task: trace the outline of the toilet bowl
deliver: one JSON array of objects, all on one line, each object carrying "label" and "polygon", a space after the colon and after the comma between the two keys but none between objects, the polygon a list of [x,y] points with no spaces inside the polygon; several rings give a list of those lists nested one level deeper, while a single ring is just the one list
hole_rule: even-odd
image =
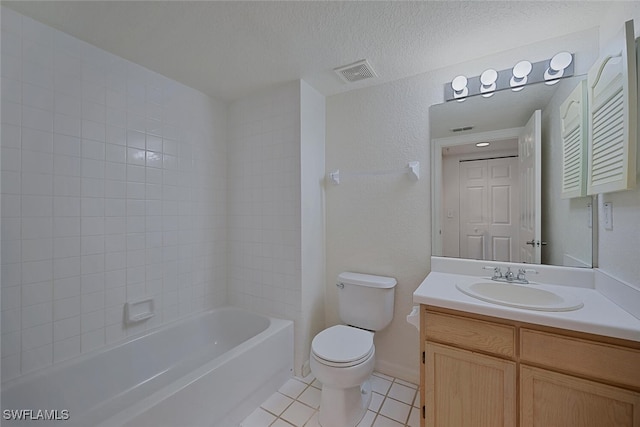
[{"label": "toilet bowl", "polygon": [[310,360],[310,367],[315,376],[322,384],[320,411],[318,422],[323,427],[332,427],[336,426],[353,427],[362,419],[369,405],[371,398],[371,388],[368,380],[373,372],[375,361],[375,349],[372,332],[344,325],[337,325],[324,330],[315,337],[312,343],[312,350]]},{"label": "toilet bowl", "polygon": [[341,325],[332,326],[318,333],[312,341],[309,361],[311,371],[322,384],[321,399],[318,421],[322,427],[355,427],[364,416],[371,400],[371,386],[368,380],[373,372],[375,363],[374,331],[379,331],[387,327],[393,318],[394,292],[396,282],[395,278],[348,272],[338,275],[338,309],[341,321],[351,326]]}]

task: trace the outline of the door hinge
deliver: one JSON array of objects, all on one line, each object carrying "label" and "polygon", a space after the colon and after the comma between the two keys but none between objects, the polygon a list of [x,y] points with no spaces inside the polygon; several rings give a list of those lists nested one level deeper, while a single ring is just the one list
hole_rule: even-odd
[{"label": "door hinge", "polygon": [[422,355],[422,363],[425,364],[425,353],[423,350]]},{"label": "door hinge", "polygon": [[422,418],[425,419],[426,417],[426,408],[423,404],[422,409]]}]

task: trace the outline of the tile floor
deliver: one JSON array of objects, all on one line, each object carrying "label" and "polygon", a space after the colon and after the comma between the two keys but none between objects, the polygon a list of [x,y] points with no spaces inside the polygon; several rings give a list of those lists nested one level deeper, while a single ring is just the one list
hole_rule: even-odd
[{"label": "tile floor", "polygon": [[[241,427],[318,427],[318,409],[320,402],[320,396],[321,384],[311,375],[304,378],[291,378],[275,393],[271,396],[241,423]],[[419,401],[418,386],[380,373],[374,372],[371,380],[373,393],[369,409],[357,427],[419,427],[420,422],[418,405]],[[328,427],[342,427],[340,426],[324,426]]]}]

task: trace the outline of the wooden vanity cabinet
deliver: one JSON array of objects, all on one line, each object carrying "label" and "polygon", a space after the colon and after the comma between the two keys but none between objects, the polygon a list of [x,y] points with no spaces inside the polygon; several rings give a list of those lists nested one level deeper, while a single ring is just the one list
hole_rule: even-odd
[{"label": "wooden vanity cabinet", "polygon": [[422,427],[513,427],[640,427],[640,343],[602,337],[432,307],[422,305],[421,310],[421,396],[423,408]]}]

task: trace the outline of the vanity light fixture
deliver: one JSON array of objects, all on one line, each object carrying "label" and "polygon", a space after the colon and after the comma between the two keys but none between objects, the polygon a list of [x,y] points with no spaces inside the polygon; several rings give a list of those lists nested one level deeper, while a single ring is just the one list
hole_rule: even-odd
[{"label": "vanity light fixture", "polygon": [[559,80],[563,76],[565,71],[573,61],[572,55],[568,52],[559,52],[550,59],[548,67],[544,73],[545,84],[550,85],[556,84]]},{"label": "vanity light fixture", "polygon": [[519,62],[514,66],[512,71],[513,73],[512,77],[510,80],[510,85],[513,91],[518,91],[522,90],[527,83],[528,79],[528,75],[531,73],[532,67],[531,62],[525,60]]},{"label": "vanity light fixture", "polygon": [[481,74],[480,79],[481,84],[480,91],[483,97],[491,97],[495,92],[497,86],[496,84],[498,77],[498,72],[493,69],[487,69]]},{"label": "vanity light fixture", "polygon": [[486,147],[490,145],[490,143],[488,142],[479,142],[475,144],[477,148],[478,147]]},{"label": "vanity light fixture", "polygon": [[451,83],[451,87],[453,90],[454,98],[459,101],[463,101],[468,96],[469,90],[467,86],[469,80],[465,76],[459,75],[453,79]]},{"label": "vanity light fixture", "polygon": [[575,59],[572,53],[563,51],[556,54],[550,59],[534,62],[526,60],[519,61],[511,68],[500,70],[492,68],[485,69],[480,76],[469,77],[462,75],[458,75],[450,82],[444,84],[444,97],[446,101],[456,100],[460,102],[471,96],[481,95],[486,98],[490,97],[496,92],[503,90],[521,91],[527,85],[543,82],[549,85],[557,83],[560,79],[574,76]]}]

